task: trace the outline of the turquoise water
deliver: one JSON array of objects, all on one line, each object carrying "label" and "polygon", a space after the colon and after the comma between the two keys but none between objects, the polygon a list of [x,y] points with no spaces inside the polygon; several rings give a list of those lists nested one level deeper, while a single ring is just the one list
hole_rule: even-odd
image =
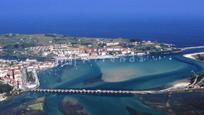
[{"label": "turquoise water", "polygon": [[[137,58],[126,57],[125,61],[120,59],[110,60],[98,60],[82,62],[83,61],[77,61],[76,64],[71,65],[61,66],[44,71],[40,72],[39,76],[41,84],[41,88],[80,88],[103,89],[133,89],[137,90],[160,89],[166,87],[170,84],[178,80],[186,79],[194,70],[196,72],[203,71],[203,67],[198,63],[194,61],[190,60],[178,55],[174,56],[148,56]],[[44,110],[47,115],[63,115],[59,110],[59,104],[66,98],[72,98],[78,101],[85,109],[87,113],[94,115],[131,115],[131,113],[138,114],[164,114],[163,112],[154,109],[144,104],[139,100],[137,96],[119,96],[85,95],[72,95],[44,94],[39,94],[27,93],[14,98],[14,99],[0,105],[1,110],[12,108],[29,100],[31,100],[41,96],[45,97]],[[132,111],[128,111],[127,107],[132,109]]]},{"label": "turquoise water", "polygon": [[[41,74],[41,81],[43,81],[41,87],[52,88],[76,88],[113,89],[135,89],[139,90],[150,89],[155,89],[159,88],[164,87],[174,81],[183,79],[190,74],[192,70],[195,71],[201,71],[201,67],[198,65],[190,61],[178,56],[174,57],[170,61],[168,56],[160,59],[157,57],[155,57],[157,60],[147,57],[143,58],[147,60],[135,59],[135,62],[131,62],[128,60],[122,63],[119,59],[113,60],[101,60],[86,62],[79,62],[74,66],[64,66],[59,76],[53,76],[53,72],[58,70],[57,68],[43,72]],[[114,96],[110,97],[106,96],[80,95],[70,95],[81,103],[90,114],[99,115],[109,115],[118,114],[127,115],[129,114],[126,108],[129,107],[134,108],[137,113],[145,114],[149,113],[154,114],[164,114],[161,112],[153,109],[143,104],[138,100],[136,96]],[[47,114],[51,115],[55,115],[61,113],[58,111],[58,105],[63,98],[71,96],[64,95],[59,98],[59,95],[48,95],[45,103],[47,103],[45,107]],[[104,73],[110,80],[113,75],[119,75],[123,74],[123,76],[127,74],[123,80],[103,81]],[[130,69],[132,73],[129,75]],[[127,73],[124,71],[128,71]]]}]

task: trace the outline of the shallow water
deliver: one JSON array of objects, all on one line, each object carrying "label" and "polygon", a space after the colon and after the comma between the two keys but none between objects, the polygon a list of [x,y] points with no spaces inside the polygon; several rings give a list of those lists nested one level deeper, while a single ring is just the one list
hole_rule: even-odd
[{"label": "shallow water", "polygon": [[[198,72],[204,69],[197,63],[191,60],[182,57],[178,55],[176,56],[156,56],[150,57],[146,56],[142,58],[135,58],[135,62],[129,61],[122,62],[118,59],[112,60],[102,60],[82,62],[83,61],[77,61],[76,65],[69,65],[62,67],[58,67],[44,71],[39,73],[39,76],[41,84],[41,88],[81,88],[104,89],[133,89],[137,90],[156,89],[164,88],[165,87],[173,82],[187,78],[193,71]],[[144,104],[139,100],[137,96],[119,96],[85,95],[71,95],[43,94],[39,94],[29,93],[18,97],[18,98],[7,102],[7,104],[1,104],[0,108],[6,108],[8,111],[10,106],[12,108],[29,100],[35,99],[39,96],[45,96],[44,109],[45,113],[49,115],[59,115],[63,114],[59,110],[59,105],[62,103],[64,98],[71,97],[79,102],[84,108],[87,113],[94,115],[109,115],[118,114],[122,115],[139,114],[164,114],[163,112],[154,109]],[[130,59],[130,56],[125,59]],[[106,80],[104,82],[104,76]]]},{"label": "shallow water", "polygon": [[[137,58],[135,62],[126,61],[121,63],[119,59],[113,60],[100,60],[83,63],[84,62],[78,62],[76,66],[71,67],[63,67],[64,71],[62,72],[60,77],[55,79],[62,79],[57,81],[62,81],[60,82],[56,82],[50,86],[51,84],[43,83],[47,85],[44,87],[56,87],[54,86],[61,88],[81,88],[108,89],[154,89],[164,87],[168,84],[177,80],[184,79],[189,73],[190,75],[192,70],[197,71],[202,71],[197,64],[193,65],[185,61],[189,61],[179,56],[173,57],[171,61],[168,56],[160,58],[159,60],[157,56],[155,59],[151,58],[145,57],[146,60],[141,61]],[[131,114],[127,111],[127,107],[134,109],[136,113],[141,114],[149,114],[147,113],[156,114],[164,114],[161,112],[153,109],[145,105],[139,101],[137,97],[129,96],[123,97],[125,96],[114,96],[110,97],[97,95],[98,96],[86,95],[74,95],[70,96],[73,97],[79,101],[87,111],[88,113],[96,115],[104,115],[121,114],[126,115]],[[48,106],[45,106],[46,110],[48,114],[56,114],[60,111],[53,113],[55,112],[50,112],[54,105],[57,107],[60,102],[58,96],[52,96],[54,95],[46,97],[49,99],[45,102],[49,103]],[[116,81],[112,82],[104,82],[103,79],[104,76],[111,80],[115,77],[119,82]],[[123,78],[117,78],[117,74],[119,77],[122,71]],[[47,81],[52,76],[43,76],[49,78],[45,80]],[[49,110],[50,102],[52,106]],[[90,80],[92,82],[85,83]],[[133,76],[128,76],[131,74]]]},{"label": "shallow water", "polygon": [[149,60],[142,62],[129,62],[131,61],[123,62],[118,61],[110,63],[110,61],[105,63],[103,62],[96,63],[98,64],[98,65],[101,69],[102,75],[103,73],[102,78],[103,80],[109,82],[116,82],[129,80],[142,77],[145,76],[162,74],[163,73],[167,73],[180,70],[188,67],[188,65],[186,64],[175,60],[173,61],[168,58],[161,59],[161,58],[156,61],[154,60]]}]

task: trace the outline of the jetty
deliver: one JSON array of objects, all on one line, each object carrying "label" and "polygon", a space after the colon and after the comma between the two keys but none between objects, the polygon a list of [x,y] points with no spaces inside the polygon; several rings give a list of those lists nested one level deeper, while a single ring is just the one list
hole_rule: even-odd
[{"label": "jetty", "polygon": [[196,46],[192,47],[187,47],[181,48],[182,51],[195,49],[199,49],[204,48],[204,46]]}]

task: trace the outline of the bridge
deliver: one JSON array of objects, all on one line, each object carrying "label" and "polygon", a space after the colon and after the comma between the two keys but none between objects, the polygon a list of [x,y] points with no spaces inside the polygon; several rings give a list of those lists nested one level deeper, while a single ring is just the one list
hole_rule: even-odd
[{"label": "bridge", "polygon": [[33,90],[29,90],[29,92],[44,93],[57,93],[61,94],[59,93],[64,94],[102,94],[107,95],[118,94],[116,95],[125,94],[152,94],[166,92],[161,90],[157,91],[144,91],[128,90],[105,90],[95,89],[97,90],[89,89],[31,89]]},{"label": "bridge", "polygon": [[97,94],[106,95],[129,95],[142,94],[140,95],[145,94],[156,94],[173,93],[179,93],[190,92],[194,91],[197,92],[202,91],[202,92],[204,91],[204,87],[182,87],[178,88],[169,88],[161,90],[145,90],[141,91],[137,90],[108,90],[102,89],[104,90],[98,89],[33,89],[27,90],[27,92],[40,93],[49,93],[54,94],[52,93],[63,94],[79,94],[83,95],[88,94],[99,95]]}]

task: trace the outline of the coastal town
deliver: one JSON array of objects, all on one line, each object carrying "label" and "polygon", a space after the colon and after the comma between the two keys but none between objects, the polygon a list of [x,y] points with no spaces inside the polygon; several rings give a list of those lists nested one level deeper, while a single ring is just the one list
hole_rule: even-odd
[{"label": "coastal town", "polygon": [[[28,59],[24,61],[9,60],[5,60],[1,59],[0,62],[0,83],[8,85],[7,87],[3,87],[6,88],[9,86],[12,87],[13,88],[5,92],[3,92],[0,96],[0,100],[5,100],[6,98],[7,93],[12,95],[12,91],[21,90],[21,91],[25,91],[31,89],[38,88],[40,84],[38,78],[37,71],[53,67],[54,66],[53,63],[49,62],[40,62],[36,60],[30,60]],[[0,89],[2,90],[1,86]]]},{"label": "coastal town", "polygon": [[17,89],[35,88],[37,86],[32,86],[32,84],[35,84],[35,79],[37,79],[36,75],[36,71],[39,70],[41,70],[47,68],[53,67],[52,63],[50,62],[37,62],[37,60],[32,60],[26,59],[28,60],[17,62],[19,61],[13,60],[0,60],[1,65],[0,66],[0,80],[5,83],[8,84]]},{"label": "coastal town", "polygon": [[65,59],[96,59],[111,58],[123,56],[131,56],[138,55],[136,56],[147,55],[153,53],[172,53],[176,48],[169,44],[163,44],[155,43],[150,41],[134,42],[129,43],[126,47],[124,41],[123,43],[112,41],[105,42],[103,41],[98,41],[97,46],[101,46],[99,47],[93,47],[92,44],[84,45],[77,44],[73,46],[74,45],[64,44],[55,44],[42,46],[38,46],[26,48],[24,53],[27,53],[44,57],[49,57]]},{"label": "coastal town", "polygon": [[[74,37],[64,36],[56,34],[28,35],[11,34],[7,34],[5,35],[1,35],[2,41],[0,41],[1,44],[3,44],[1,50],[4,50],[1,55],[9,55],[21,57],[22,56],[39,57],[52,58],[56,58],[79,59],[91,59],[106,58],[124,56],[140,55],[157,54],[165,54],[182,51],[180,50],[182,49],[177,48],[172,44],[168,44],[155,42],[146,40],[135,39],[113,38],[114,39],[108,38],[94,38],[78,37]],[[11,43],[5,43],[5,41],[9,41]]]},{"label": "coastal town", "polygon": [[[172,44],[161,43],[136,39],[126,39],[118,38],[114,39],[96,38],[77,38],[69,37],[61,35],[54,34],[44,35],[31,35],[9,34],[0,35],[1,39],[0,42],[1,46],[0,55],[2,58],[0,61],[0,84],[5,84],[12,88],[6,92],[1,91],[0,100],[5,100],[8,94],[12,94],[11,91],[21,90],[19,91],[33,90],[39,87],[40,83],[38,79],[38,74],[37,72],[58,66],[60,61],[77,60],[84,60],[103,59],[116,58],[128,56],[160,55],[164,55],[169,54],[178,53],[182,51],[182,49],[176,47]],[[5,59],[2,57],[12,57],[15,59]]]},{"label": "coastal town", "polygon": [[[0,83],[5,84],[13,88],[9,90],[8,89],[7,93],[17,90],[26,91],[26,90],[38,88],[40,84],[38,78],[37,71],[46,70],[44,69],[52,68],[58,65],[60,61],[77,59],[79,60],[100,59],[113,58],[117,58],[123,56],[140,56],[154,54],[164,54],[175,53],[181,50],[177,48],[174,45],[149,41],[141,40],[131,40],[119,38],[117,39],[110,39],[88,38],[72,38],[60,35],[54,34],[50,35],[30,35],[10,34],[0,35],[1,39],[0,42],[1,46],[0,55],[2,57],[15,57],[15,59],[1,59],[0,62],[1,63],[0,68]],[[0,96],[3,101],[6,93],[2,91]],[[42,59],[39,61],[38,59]]]}]

